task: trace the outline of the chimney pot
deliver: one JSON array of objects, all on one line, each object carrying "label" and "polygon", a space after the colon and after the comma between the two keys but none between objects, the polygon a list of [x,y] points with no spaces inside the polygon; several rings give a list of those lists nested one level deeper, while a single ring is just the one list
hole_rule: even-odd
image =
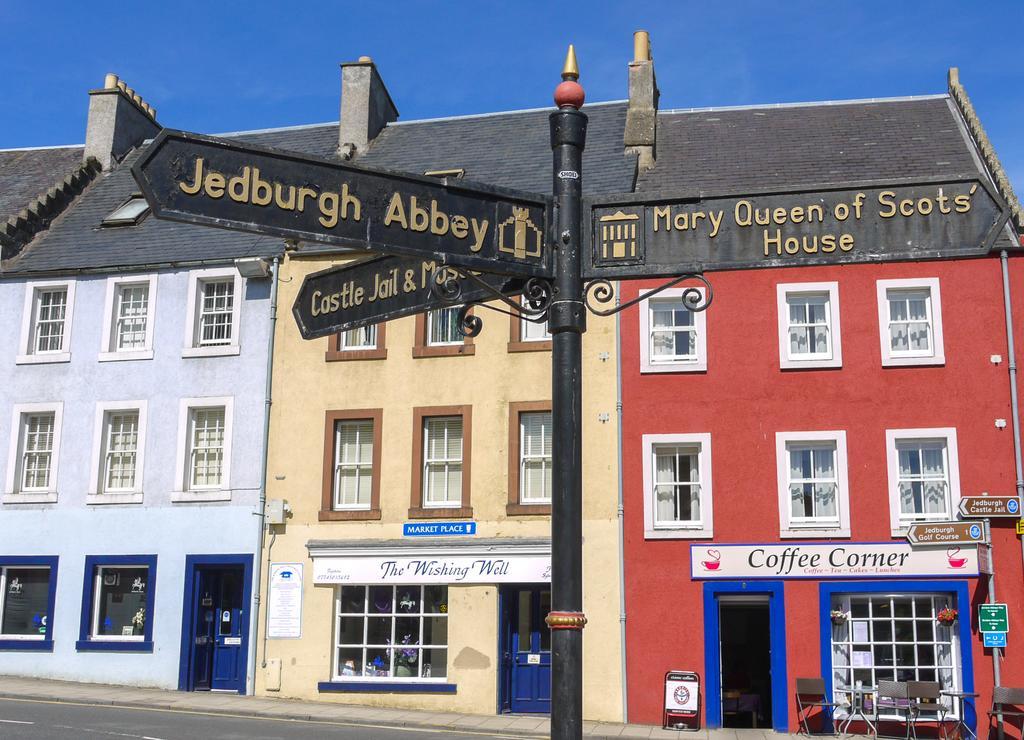
[{"label": "chimney pot", "polygon": [[372,58],[369,56],[364,55],[359,57],[358,61],[361,63],[372,63]]},{"label": "chimney pot", "polygon": [[107,73],[105,77],[104,84],[104,89],[116,89],[118,84],[119,79],[117,75],[113,73]]},{"label": "chimney pot", "polygon": [[634,62],[638,62],[651,61],[651,54],[649,32],[643,30],[639,30],[634,33]]}]

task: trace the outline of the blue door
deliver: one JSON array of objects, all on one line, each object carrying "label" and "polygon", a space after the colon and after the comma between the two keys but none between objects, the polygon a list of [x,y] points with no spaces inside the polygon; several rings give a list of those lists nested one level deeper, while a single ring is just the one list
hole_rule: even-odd
[{"label": "blue door", "polygon": [[514,586],[505,588],[502,595],[502,674],[500,682],[502,693],[502,710],[517,713],[549,713],[551,689],[551,643],[550,632],[544,620],[551,608],[550,587]]},{"label": "blue door", "polygon": [[243,597],[244,585],[244,568],[237,567],[197,567],[197,573],[194,579],[192,647],[190,665],[190,690],[220,690],[239,691],[244,687],[245,675],[244,634],[246,623]]}]

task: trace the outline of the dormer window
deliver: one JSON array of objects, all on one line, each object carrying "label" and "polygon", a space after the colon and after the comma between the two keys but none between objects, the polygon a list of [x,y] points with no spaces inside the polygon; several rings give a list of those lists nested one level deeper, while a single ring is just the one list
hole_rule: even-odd
[{"label": "dormer window", "polygon": [[102,226],[135,226],[149,213],[149,206],[145,198],[139,193],[135,193],[126,201],[121,204],[102,221]]}]

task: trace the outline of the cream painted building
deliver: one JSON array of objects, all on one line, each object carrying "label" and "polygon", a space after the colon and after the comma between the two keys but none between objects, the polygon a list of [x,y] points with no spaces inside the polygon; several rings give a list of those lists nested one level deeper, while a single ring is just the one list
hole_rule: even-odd
[{"label": "cream painted building", "polygon": [[[522,330],[519,319],[477,308],[485,327],[477,338],[464,340],[450,329],[451,311],[393,320],[373,331],[305,342],[286,314],[277,324],[267,497],[286,501],[291,510],[285,524],[273,526],[263,557],[273,565],[263,573],[301,572],[301,637],[275,638],[276,621],[270,626],[256,691],[294,698],[467,712],[544,711],[550,677],[549,637],[542,620],[549,606],[551,353],[541,325]],[[595,319],[584,338],[584,522],[586,718],[621,720],[615,319]],[[291,306],[305,274],[339,264],[340,260],[291,252],[281,266],[280,304]],[[432,525],[441,522],[475,522],[475,535],[403,537],[403,524]],[[449,572],[435,574],[408,561],[444,563]]]}]

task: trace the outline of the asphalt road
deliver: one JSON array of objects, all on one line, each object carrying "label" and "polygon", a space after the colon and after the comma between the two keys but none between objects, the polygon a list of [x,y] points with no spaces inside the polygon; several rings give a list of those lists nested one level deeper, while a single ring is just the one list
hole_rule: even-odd
[{"label": "asphalt road", "polygon": [[14,700],[0,700],[0,740],[202,740],[207,738],[221,740],[317,740],[321,739],[368,740],[425,740],[432,737],[441,740],[481,740],[498,736],[480,732],[390,728],[372,725],[311,722],[240,717],[161,710],[115,708],[108,706]]}]

